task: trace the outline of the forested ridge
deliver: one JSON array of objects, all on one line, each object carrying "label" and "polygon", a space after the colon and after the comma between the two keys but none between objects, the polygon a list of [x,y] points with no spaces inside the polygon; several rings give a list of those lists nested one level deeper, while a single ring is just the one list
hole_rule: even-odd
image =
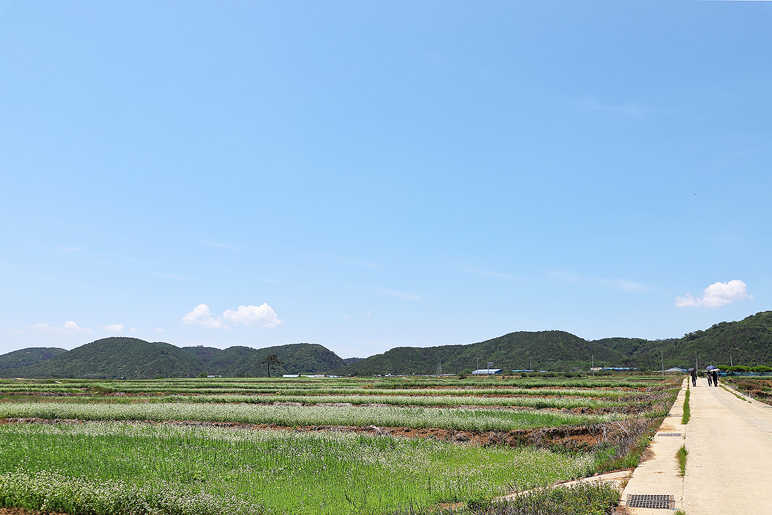
[{"label": "forested ridge", "polygon": [[343,375],[464,373],[492,362],[494,367],[506,370],[587,371],[590,364],[656,370],[662,367],[703,365],[772,365],[772,311],[766,311],[736,322],[721,322],[706,329],[688,333],[679,338],[652,340],[633,338],[611,338],[589,341],[563,331],[514,332],[477,343],[422,347],[400,347],[366,358],[342,358],[320,344],[298,343],[257,349],[239,346],[222,349],[210,347],[179,347],[163,342],[147,342],[136,338],[116,337],[101,339],[68,351],[56,348],[33,348],[23,349],[0,356],[0,377],[44,377],[113,378],[194,377],[208,374],[229,377],[256,377],[269,375],[268,364],[272,364],[270,375],[323,373]]}]

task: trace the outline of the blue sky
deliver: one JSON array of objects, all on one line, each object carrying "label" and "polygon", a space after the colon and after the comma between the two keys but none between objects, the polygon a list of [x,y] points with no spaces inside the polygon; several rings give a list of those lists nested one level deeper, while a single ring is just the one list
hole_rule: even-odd
[{"label": "blue sky", "polygon": [[667,338],[772,309],[771,229],[772,155],[772,3],[732,1],[503,1],[69,2],[0,0],[0,353],[33,346],[75,347],[106,336],[124,335],[181,345],[264,347],[299,342],[320,343],[343,357],[372,355],[396,347],[473,343],[514,331],[564,330],[590,340],[613,336]]}]

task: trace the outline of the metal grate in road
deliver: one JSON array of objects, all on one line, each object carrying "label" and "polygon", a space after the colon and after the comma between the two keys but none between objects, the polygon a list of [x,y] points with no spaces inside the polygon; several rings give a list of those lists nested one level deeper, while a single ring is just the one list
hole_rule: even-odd
[{"label": "metal grate in road", "polygon": [[675,500],[673,495],[660,495],[638,494],[633,495],[628,495],[626,505],[628,507],[659,509],[675,509]]},{"label": "metal grate in road", "polygon": [[682,433],[678,433],[676,432],[674,433],[660,433],[656,435],[658,436],[677,437],[683,436],[682,435]]}]

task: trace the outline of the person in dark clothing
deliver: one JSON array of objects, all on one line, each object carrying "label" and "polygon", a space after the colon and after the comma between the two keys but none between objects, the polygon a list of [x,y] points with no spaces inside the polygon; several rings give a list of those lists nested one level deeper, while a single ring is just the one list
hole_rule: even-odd
[{"label": "person in dark clothing", "polygon": [[697,373],[696,369],[695,368],[691,368],[693,369],[690,369],[690,372],[692,384],[693,387],[696,387]]},{"label": "person in dark clothing", "polygon": [[718,371],[715,369],[714,368],[711,372],[712,377],[713,381],[713,386],[717,387],[718,385]]},{"label": "person in dark clothing", "polygon": [[712,374],[710,370],[707,370],[706,373],[708,384],[708,386],[712,386]]}]

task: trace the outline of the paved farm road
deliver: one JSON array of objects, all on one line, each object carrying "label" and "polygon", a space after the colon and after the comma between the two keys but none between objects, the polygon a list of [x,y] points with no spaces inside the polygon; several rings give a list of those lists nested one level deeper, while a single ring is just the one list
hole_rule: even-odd
[{"label": "paved farm road", "polygon": [[756,401],[750,402],[741,399],[720,387],[708,387],[705,379],[698,379],[697,387],[691,388],[690,401],[691,419],[687,426],[685,443],[688,451],[687,467],[683,485],[683,508],[687,515],[710,514],[732,515],[739,514],[772,515],[772,407]]}]

